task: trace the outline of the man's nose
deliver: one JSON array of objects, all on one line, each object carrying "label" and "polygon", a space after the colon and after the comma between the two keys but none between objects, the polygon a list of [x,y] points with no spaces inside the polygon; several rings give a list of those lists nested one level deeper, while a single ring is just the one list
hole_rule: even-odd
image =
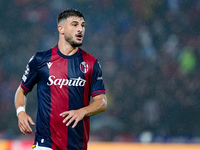
[{"label": "man's nose", "polygon": [[81,32],[82,32],[84,27],[80,25],[78,28],[78,31]]}]

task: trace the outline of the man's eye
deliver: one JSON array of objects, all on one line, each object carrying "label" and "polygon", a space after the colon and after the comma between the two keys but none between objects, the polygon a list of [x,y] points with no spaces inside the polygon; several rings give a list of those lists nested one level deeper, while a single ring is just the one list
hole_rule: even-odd
[{"label": "man's eye", "polygon": [[78,24],[73,24],[71,25],[76,27],[77,25]]}]

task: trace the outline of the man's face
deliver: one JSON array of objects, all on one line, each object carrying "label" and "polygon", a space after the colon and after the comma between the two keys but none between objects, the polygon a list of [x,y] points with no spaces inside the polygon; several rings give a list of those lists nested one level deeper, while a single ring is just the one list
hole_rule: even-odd
[{"label": "man's face", "polygon": [[83,18],[77,17],[68,17],[64,25],[64,36],[66,41],[73,47],[78,47],[82,45],[82,43],[85,31],[85,22]]}]

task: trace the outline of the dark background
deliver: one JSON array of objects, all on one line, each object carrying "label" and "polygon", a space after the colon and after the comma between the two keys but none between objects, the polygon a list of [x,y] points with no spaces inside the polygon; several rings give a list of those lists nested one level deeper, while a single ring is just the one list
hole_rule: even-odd
[{"label": "dark background", "polygon": [[[56,20],[58,14],[65,9],[71,8],[80,10],[84,15],[86,19],[86,32],[82,48],[99,59],[102,67],[104,80],[108,98],[108,108],[104,113],[91,117],[91,140],[96,141],[122,141],[141,142],[145,140],[153,142],[191,142],[200,143],[200,72],[199,68],[200,56],[200,0],[86,0],[5,0],[0,2],[0,139],[33,139],[33,135],[23,136],[18,129],[16,113],[14,106],[14,95],[26,66],[27,63],[31,56],[37,52],[49,49],[56,45],[58,40],[58,36]],[[35,120],[37,104],[36,103],[36,88],[28,96],[27,113]]]}]

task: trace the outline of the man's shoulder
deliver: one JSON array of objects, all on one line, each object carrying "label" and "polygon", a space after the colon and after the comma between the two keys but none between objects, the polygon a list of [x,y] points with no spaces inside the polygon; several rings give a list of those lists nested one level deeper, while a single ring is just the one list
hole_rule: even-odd
[{"label": "man's shoulder", "polygon": [[41,59],[45,57],[51,56],[52,49],[47,50],[38,52],[36,52],[35,57],[39,59]]},{"label": "man's shoulder", "polygon": [[94,61],[94,62],[98,59],[96,57],[91,54],[90,54],[84,50],[81,49],[83,58],[88,59],[86,60]]},{"label": "man's shoulder", "polygon": [[47,58],[51,57],[52,49],[48,49],[50,50],[40,51],[35,53],[34,58],[35,60],[40,62],[41,61],[45,59],[49,59]]},{"label": "man's shoulder", "polygon": [[37,52],[31,57],[28,63],[29,63],[29,65],[33,66],[37,66],[37,67],[42,65],[43,64],[47,61],[48,61],[51,56],[51,51],[53,50],[50,49],[48,50]]}]

